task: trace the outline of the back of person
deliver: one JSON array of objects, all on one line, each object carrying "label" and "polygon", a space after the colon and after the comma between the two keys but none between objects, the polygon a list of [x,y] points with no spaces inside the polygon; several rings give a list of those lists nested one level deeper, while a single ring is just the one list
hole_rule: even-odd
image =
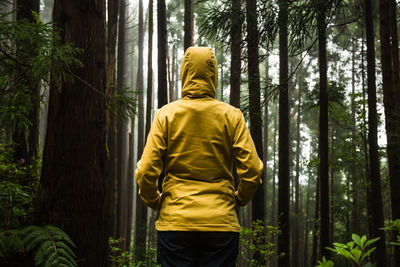
[{"label": "back of person", "polygon": [[[239,224],[234,206],[246,205],[261,182],[262,162],[258,157],[252,140],[240,110],[215,99],[218,72],[215,56],[210,48],[192,47],[187,49],[181,68],[182,90],[182,99],[164,106],[156,113],[143,154],[136,171],[140,194],[145,204],[154,209],[160,209],[159,217],[156,223],[158,234],[161,263],[165,266],[234,266],[235,259],[229,263],[220,256],[212,255],[221,249],[199,247],[201,237],[207,236],[209,242],[220,240],[219,245],[231,237],[233,244],[227,244],[231,252],[223,255],[237,255]],[[237,191],[235,192],[232,170],[233,157],[237,159],[237,171],[241,181]],[[162,185],[162,194],[158,192],[156,182],[162,170],[165,165],[165,178]],[[189,255],[187,264],[182,261],[182,255]],[[208,258],[204,253],[210,251]],[[178,246],[180,252],[175,253]],[[195,239],[191,245],[190,239]],[[172,244],[174,249],[170,250]]]}]

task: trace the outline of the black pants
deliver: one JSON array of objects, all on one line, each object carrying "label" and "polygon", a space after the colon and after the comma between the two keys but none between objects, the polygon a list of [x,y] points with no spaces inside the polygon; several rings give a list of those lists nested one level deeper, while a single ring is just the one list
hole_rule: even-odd
[{"label": "black pants", "polygon": [[158,237],[158,251],[159,259],[163,267],[234,267],[238,253],[239,247],[239,233],[231,232],[195,232],[173,231],[160,231],[157,233]]}]

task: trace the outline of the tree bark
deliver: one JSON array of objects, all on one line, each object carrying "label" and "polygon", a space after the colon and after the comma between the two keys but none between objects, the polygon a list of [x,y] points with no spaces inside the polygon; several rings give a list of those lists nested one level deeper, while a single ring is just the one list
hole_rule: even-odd
[{"label": "tree bark", "polygon": [[193,33],[194,23],[194,4],[193,0],[185,0],[184,3],[184,52],[189,47],[194,45]]},{"label": "tree bark", "polygon": [[241,38],[242,33],[241,28],[241,20],[237,18],[241,18],[241,5],[240,0],[232,0],[232,11],[231,13],[232,21],[230,33],[232,42],[231,47],[231,58],[230,81],[230,104],[240,109],[240,87],[241,81],[240,77],[241,71]]},{"label": "tree bark", "polygon": [[146,122],[145,141],[147,138],[147,136],[150,130],[151,124],[152,106],[153,92],[153,88],[152,84],[153,80],[152,59],[153,58],[152,54],[153,40],[153,0],[149,0],[149,30],[148,35],[149,33],[148,46],[148,68],[147,95],[146,116]]},{"label": "tree bark", "polygon": [[[369,130],[368,135],[371,176],[371,195],[372,227],[375,237],[381,237],[377,244],[375,256],[377,266],[387,266],[386,261],[385,234],[383,230],[378,229],[384,226],[384,222],[382,206],[382,200],[379,158],[377,140],[376,86],[375,86],[374,59],[375,61],[372,10],[372,6],[371,1],[365,1],[366,11],[367,55],[368,97],[369,123]],[[391,148],[392,121],[391,112],[391,105],[392,97],[389,92],[393,89],[392,64],[391,60],[390,29],[390,21],[389,5],[389,1],[379,1],[380,24],[381,48],[381,60],[383,80],[384,101],[386,120],[386,129],[388,137],[388,146],[389,176],[392,177],[391,166],[393,156]],[[397,152],[395,157],[398,157]],[[368,11],[370,18],[367,14]]]},{"label": "tree bark", "polygon": [[[113,203],[108,192],[113,186],[113,180],[105,175],[106,147],[106,75],[105,18],[104,1],[62,1],[56,0],[54,6],[54,22],[61,31],[61,39],[63,43],[72,43],[83,51],[78,57],[86,67],[79,69],[72,70],[76,79],[69,83],[62,82],[58,84],[53,83],[50,91],[48,125],[43,158],[43,163],[36,209],[38,223],[42,225],[52,224],[62,228],[71,238],[77,246],[77,257],[81,266],[107,266],[109,261],[108,254],[108,239],[112,234],[112,218],[109,205]],[[90,35],[92,41],[87,41]]]},{"label": "tree bark", "polygon": [[157,30],[158,36],[158,108],[160,108],[166,104],[167,104],[167,73],[166,62],[167,46],[166,13],[166,9],[165,0],[157,0],[157,22],[158,32]]},{"label": "tree bark", "polygon": [[279,35],[279,82],[280,86],[279,97],[279,176],[278,199],[278,224],[281,231],[281,235],[278,239],[278,255],[284,254],[285,255],[278,258],[278,267],[290,267],[290,237],[289,214],[289,208],[290,197],[289,195],[290,183],[289,148],[289,118],[288,73],[288,2],[285,0],[279,0],[279,13],[278,17]]},{"label": "tree bark", "polygon": [[[126,240],[127,206],[127,194],[126,187],[127,189],[128,155],[128,129],[125,121],[117,117],[117,226],[116,224],[117,232],[117,237]],[[117,94],[122,94],[123,88],[126,84],[125,80],[126,74],[125,49],[126,45],[125,37],[126,19],[126,0],[120,0],[120,1],[118,32],[118,47],[117,70]],[[125,247],[125,244],[121,242],[120,245],[121,248]]]},{"label": "tree bark", "polygon": [[[107,140],[108,156],[106,161],[105,172],[106,177],[112,180],[112,185],[108,192],[110,194],[109,198],[111,199],[110,208],[110,214],[112,214],[113,233],[112,236],[118,239],[116,231],[116,215],[117,209],[116,202],[117,174],[117,129],[116,118],[113,113],[107,110],[106,114],[107,122]],[[119,7],[119,0],[110,0],[108,3],[107,45],[106,62],[106,94],[110,97],[115,96],[116,92],[115,84],[116,56],[116,49],[117,31]]]},{"label": "tree bark", "polygon": [[[144,145],[144,99],[143,90],[144,92],[143,83],[143,53],[144,35],[143,30],[144,26],[143,21],[143,0],[139,0],[139,40],[138,47],[139,45],[138,54],[139,52],[138,61],[137,81],[138,103],[138,142],[137,159],[140,160],[143,151]],[[137,191],[136,207],[135,226],[135,257],[137,261],[145,261],[146,257],[146,244],[147,222],[147,208],[144,204],[140,197]]]},{"label": "tree bark", "polygon": [[[298,79],[299,83],[298,82],[297,110],[296,143],[296,164],[295,187],[295,211],[294,209],[295,217],[294,226],[293,233],[294,231],[293,248],[293,266],[296,263],[300,263],[300,245],[301,247],[300,238],[300,231],[299,227],[300,219],[300,186],[299,182],[300,170],[300,142],[301,134],[300,136],[301,116],[301,107],[302,101],[301,103],[302,85],[302,79]],[[301,71],[299,75],[302,75]]]},{"label": "tree bark", "polygon": [[[247,38],[248,46],[248,68],[249,90],[249,106],[250,130],[259,158],[263,159],[262,142],[262,127],[260,95],[259,59],[258,46],[259,41],[257,23],[256,0],[246,0],[246,7],[247,29],[248,34]],[[263,186],[259,186],[253,198],[252,205],[253,208],[252,213],[252,220],[264,220],[264,207],[265,203]]]},{"label": "tree bark", "polygon": [[326,3],[323,1],[317,1],[317,17],[319,58],[319,81],[320,85],[319,98],[319,146],[320,162],[321,202],[320,247],[321,256],[329,257],[329,252],[326,247],[330,246],[330,231],[329,227],[330,223],[330,201],[329,178],[329,160],[328,155],[329,151],[328,140],[328,90],[327,67],[326,42],[326,24],[325,20],[326,14]]}]

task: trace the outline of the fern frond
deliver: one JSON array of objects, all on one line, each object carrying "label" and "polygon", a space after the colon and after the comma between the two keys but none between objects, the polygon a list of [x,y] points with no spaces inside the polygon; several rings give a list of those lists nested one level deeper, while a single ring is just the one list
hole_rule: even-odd
[{"label": "fern frond", "polygon": [[72,251],[75,246],[73,242],[65,232],[59,228],[54,226],[46,226],[42,227],[34,226],[29,226],[23,230],[26,235],[24,239],[25,248],[27,252],[34,251],[34,261],[36,266],[60,266],[64,265],[73,267],[77,266],[76,261],[76,254]]}]

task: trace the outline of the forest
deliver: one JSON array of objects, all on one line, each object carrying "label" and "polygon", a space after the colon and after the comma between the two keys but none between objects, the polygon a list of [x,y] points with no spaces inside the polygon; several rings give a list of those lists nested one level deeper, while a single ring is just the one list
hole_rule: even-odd
[{"label": "forest", "polygon": [[241,227],[238,266],[306,267],[311,266],[400,266],[400,60],[399,51],[400,1],[390,0],[106,0],[0,0],[0,266],[161,266],[157,258],[157,242],[154,224],[158,213],[146,207],[138,194],[134,171],[143,151],[155,112],[158,108],[181,98],[180,66],[186,49],[191,46],[210,46],[216,54],[219,75],[216,99],[241,109],[259,155],[264,163],[263,183],[250,203],[237,211]]}]

